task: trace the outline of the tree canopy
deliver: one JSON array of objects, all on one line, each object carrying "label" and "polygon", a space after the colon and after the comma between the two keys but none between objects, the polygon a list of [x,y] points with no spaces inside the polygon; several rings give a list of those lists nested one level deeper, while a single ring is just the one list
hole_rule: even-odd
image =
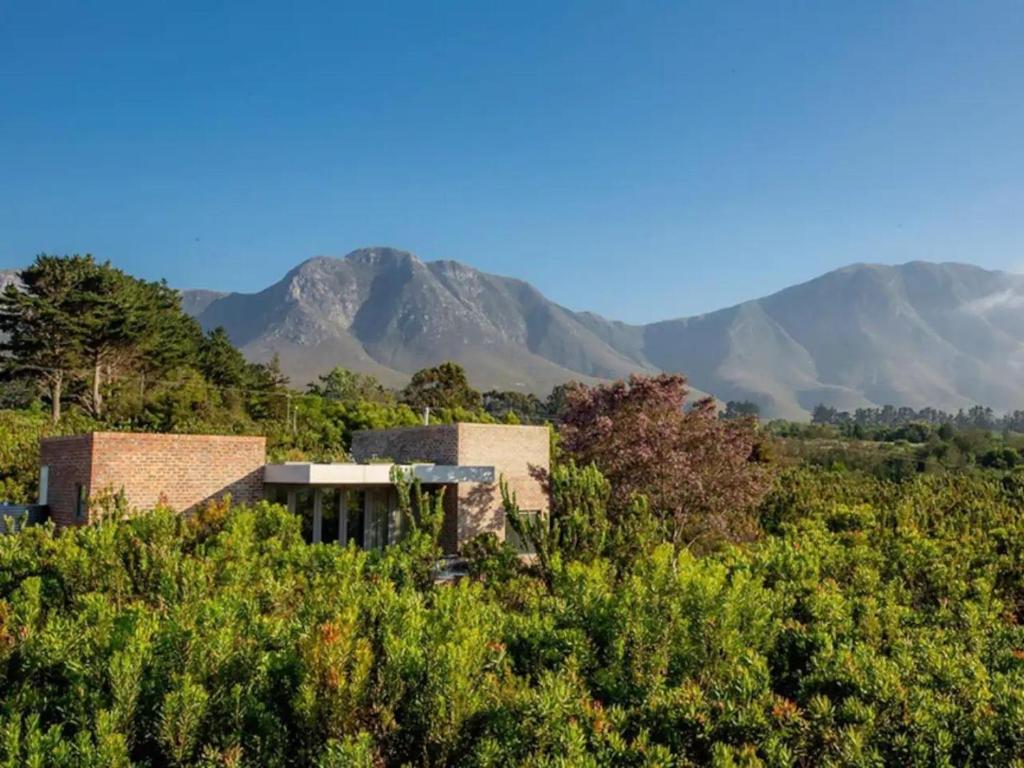
[{"label": "tree canopy", "polygon": [[688,390],[683,376],[665,374],[651,377],[633,376],[628,380],[588,387],[578,386],[568,391],[561,429],[563,449],[582,463],[594,463],[614,487],[613,507],[623,515],[638,494],[645,495],[654,513],[664,517],[676,542],[739,540],[751,537],[756,529],[750,512],[768,488],[769,477],[765,467],[754,459],[759,438],[754,425],[746,421],[717,419],[712,400],[699,400],[688,411],[685,407]]},{"label": "tree canopy", "polygon": [[176,429],[211,421],[238,428],[251,416],[268,412],[267,400],[286,384],[278,369],[247,362],[221,328],[204,335],[196,321],[181,310],[179,294],[162,282],[143,281],[87,255],[63,257],[41,254],[30,267],[19,273],[19,283],[8,286],[0,300],[0,332],[5,333],[3,362],[8,376],[33,383],[44,391],[50,406],[52,422],[59,423],[65,403],[74,401],[95,419],[127,423],[137,428]]},{"label": "tree canopy", "polygon": [[340,366],[336,366],[328,372],[319,376],[317,381],[308,385],[307,392],[328,400],[351,404],[360,402],[391,403],[395,401],[394,393],[386,389],[375,376],[351,371]]},{"label": "tree canopy", "polygon": [[479,410],[482,405],[482,398],[479,392],[470,386],[464,369],[458,363],[447,361],[435,367],[425,368],[414,373],[409,383],[402,392],[401,400],[418,412],[426,408],[437,409],[452,409]]}]

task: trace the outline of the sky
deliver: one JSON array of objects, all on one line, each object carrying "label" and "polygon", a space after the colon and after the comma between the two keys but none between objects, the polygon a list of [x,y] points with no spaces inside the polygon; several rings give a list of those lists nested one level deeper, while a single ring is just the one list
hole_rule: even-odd
[{"label": "sky", "polygon": [[279,2],[64,2],[0,0],[0,266],[24,266],[38,253],[91,253],[141,277],[166,279],[176,287],[252,291],[268,286],[305,258],[383,244],[528,280],[558,303],[635,323],[694,314],[755,298],[852,262],[964,261],[990,268],[1024,272],[1024,3],[1016,1],[826,2],[481,1]]}]

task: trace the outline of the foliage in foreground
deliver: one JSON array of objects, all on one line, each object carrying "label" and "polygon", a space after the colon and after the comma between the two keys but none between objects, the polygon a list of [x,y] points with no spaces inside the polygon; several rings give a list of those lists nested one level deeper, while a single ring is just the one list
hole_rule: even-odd
[{"label": "foliage in foreground", "polygon": [[301,542],[297,520],[275,506],[217,509],[188,521],[164,511],[55,536],[44,526],[0,538],[0,763],[7,765],[535,765],[1007,765],[1024,751],[1024,636],[1017,620],[1024,603],[1024,486],[1018,476],[923,476],[898,485],[863,477],[802,471],[784,478],[763,506],[763,541],[699,558],[664,544],[627,561],[554,559],[549,586],[529,573],[510,571],[439,587],[410,576],[421,553],[397,547],[379,554]]}]

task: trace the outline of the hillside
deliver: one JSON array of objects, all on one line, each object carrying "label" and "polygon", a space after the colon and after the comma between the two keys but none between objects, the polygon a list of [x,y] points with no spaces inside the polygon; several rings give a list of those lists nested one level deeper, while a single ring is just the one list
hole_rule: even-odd
[{"label": "hillside", "polygon": [[918,407],[929,405],[951,410],[981,402],[1000,411],[1024,407],[1024,278],[965,265],[915,262],[898,266],[855,264],[764,298],[702,316],[652,324],[643,328],[643,350],[648,361],[665,370],[685,369],[695,384],[725,399],[748,398],[759,402],[767,413],[796,416],[822,402],[843,409],[890,403]]}]

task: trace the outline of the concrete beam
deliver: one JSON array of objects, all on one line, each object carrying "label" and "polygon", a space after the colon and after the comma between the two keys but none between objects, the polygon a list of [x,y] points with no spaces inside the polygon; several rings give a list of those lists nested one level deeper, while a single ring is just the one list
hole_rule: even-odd
[{"label": "concrete beam", "polygon": [[267,464],[264,468],[264,483],[299,486],[387,486],[392,484],[391,473],[396,466],[404,473],[427,484],[443,484],[465,482],[494,483],[496,474],[494,466],[446,465],[423,464],[407,465],[381,464],[321,464],[296,462],[280,464]]}]

